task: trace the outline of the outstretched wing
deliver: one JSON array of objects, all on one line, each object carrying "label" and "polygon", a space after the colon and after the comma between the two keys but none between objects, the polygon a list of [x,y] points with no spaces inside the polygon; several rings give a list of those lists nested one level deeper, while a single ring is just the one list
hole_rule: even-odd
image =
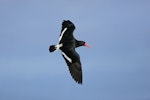
[{"label": "outstretched wing", "polygon": [[77,83],[82,84],[82,69],[79,55],[74,51],[76,53],[73,53],[71,57],[69,57],[66,55],[73,52],[71,50],[69,53],[69,51],[66,53],[65,54],[62,50],[62,55],[66,62],[68,66],[70,73],[72,77]]},{"label": "outstretched wing", "polygon": [[68,40],[70,40],[74,38],[73,35],[73,31],[75,30],[75,26],[74,25],[71,21],[67,20],[66,22],[65,19],[62,23],[62,27],[59,39],[59,43],[66,42]]}]

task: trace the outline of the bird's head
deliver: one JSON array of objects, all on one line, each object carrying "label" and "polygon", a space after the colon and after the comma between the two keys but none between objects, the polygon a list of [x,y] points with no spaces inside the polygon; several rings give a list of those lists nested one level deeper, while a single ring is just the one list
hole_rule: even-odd
[{"label": "bird's head", "polygon": [[84,41],[76,41],[76,47],[85,46],[89,48],[91,48],[91,46]]}]

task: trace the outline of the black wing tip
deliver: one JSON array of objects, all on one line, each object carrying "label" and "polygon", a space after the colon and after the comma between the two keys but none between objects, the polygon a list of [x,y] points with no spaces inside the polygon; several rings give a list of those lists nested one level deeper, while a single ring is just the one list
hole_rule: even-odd
[{"label": "black wing tip", "polygon": [[75,29],[75,27],[73,23],[69,20],[63,20],[62,26],[65,27],[69,27]]},{"label": "black wing tip", "polygon": [[77,83],[82,85],[82,75],[78,75],[80,76],[76,75],[77,76],[72,75],[71,74],[72,77],[76,82]]},{"label": "black wing tip", "polygon": [[70,22],[73,23],[69,20],[63,20],[63,24],[65,22]]},{"label": "black wing tip", "polygon": [[75,80],[76,82],[77,83],[81,85],[82,85],[82,81],[79,81]]},{"label": "black wing tip", "polygon": [[[70,69],[70,73],[72,78],[73,78],[75,82],[81,85],[82,85],[82,71],[80,71],[76,73],[73,72],[75,71]],[[73,67],[72,65],[71,67]]]},{"label": "black wing tip", "polygon": [[81,75],[77,76],[74,76],[72,73],[71,75],[75,82],[81,85],[82,85],[82,75],[80,76]]}]

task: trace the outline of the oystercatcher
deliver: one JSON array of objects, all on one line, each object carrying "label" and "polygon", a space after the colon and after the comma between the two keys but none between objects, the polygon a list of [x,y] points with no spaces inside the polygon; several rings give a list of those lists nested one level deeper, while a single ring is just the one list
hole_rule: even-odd
[{"label": "oystercatcher", "polygon": [[78,41],[78,40],[74,38],[73,33],[73,32],[75,29],[75,25],[69,20],[65,20],[62,22],[62,26],[61,33],[59,39],[59,43],[56,45],[52,45],[49,47],[49,51],[52,52],[56,50],[60,50],[62,54],[62,55],[66,62],[69,68],[69,70],[73,79],[77,82],[77,83],[82,84],[82,69],[81,65],[80,58],[79,54],[75,51],[75,48],[78,47],[82,46],[91,47],[84,41]]}]

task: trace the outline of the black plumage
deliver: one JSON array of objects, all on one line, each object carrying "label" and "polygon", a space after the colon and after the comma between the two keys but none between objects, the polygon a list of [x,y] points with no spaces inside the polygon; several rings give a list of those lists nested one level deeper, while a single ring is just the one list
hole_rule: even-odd
[{"label": "black plumage", "polygon": [[49,47],[49,51],[52,52],[58,49],[60,49],[62,53],[62,55],[66,62],[69,68],[69,70],[71,74],[71,75],[76,82],[80,84],[82,84],[82,69],[80,60],[80,56],[79,55],[75,50],[76,47],[85,46],[90,47],[83,41],[79,41],[75,39],[73,35],[73,31],[75,30],[75,26],[74,25],[71,21],[67,20],[67,21],[64,20],[62,24],[61,35],[60,33],[59,41],[58,45],[52,45]]}]

